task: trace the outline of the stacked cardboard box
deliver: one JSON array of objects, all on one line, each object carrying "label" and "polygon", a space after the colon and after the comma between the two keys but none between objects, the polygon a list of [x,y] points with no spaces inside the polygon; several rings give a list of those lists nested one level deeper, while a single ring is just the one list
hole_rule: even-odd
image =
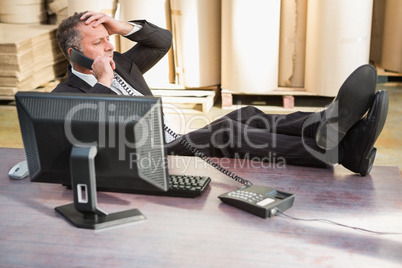
[{"label": "stacked cardboard box", "polygon": [[56,25],[10,24],[0,23],[0,65],[2,66],[0,70],[0,96],[6,96],[13,95],[16,91],[21,90],[23,91],[32,90],[43,84],[63,75],[66,71],[67,62],[59,48],[56,39]]}]

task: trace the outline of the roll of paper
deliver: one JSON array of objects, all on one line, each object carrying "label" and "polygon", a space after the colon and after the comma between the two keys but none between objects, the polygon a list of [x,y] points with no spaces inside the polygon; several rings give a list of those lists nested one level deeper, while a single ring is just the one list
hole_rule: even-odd
[{"label": "roll of paper", "polygon": [[84,1],[80,0],[68,0],[68,15],[70,16],[74,14],[75,12],[79,13],[85,11],[100,11],[100,1],[96,0],[86,0]]},{"label": "roll of paper", "polygon": [[[120,10],[119,19],[123,21],[139,20],[144,19],[162,28],[170,29],[170,8],[167,0],[162,0],[119,0],[120,6]],[[163,88],[170,83],[174,81],[173,68],[173,64],[172,60],[169,60],[169,55],[165,55],[161,60],[144,75],[144,77],[148,85],[152,88]],[[135,43],[121,36],[120,41],[120,52],[124,52],[131,48]]]},{"label": "roll of paper", "polygon": [[186,87],[206,87],[220,84],[221,80],[221,0],[171,0],[172,27],[174,38],[176,73],[177,83]]},{"label": "roll of paper", "polygon": [[380,65],[381,63],[382,46],[384,29],[385,3],[387,3],[383,0],[374,0],[373,3],[372,27],[371,33],[370,52],[370,61],[374,62],[375,65]]},{"label": "roll of paper", "polygon": [[402,16],[401,18],[402,10],[402,1],[398,0],[387,0],[385,10],[384,32],[383,39],[382,52],[381,67],[388,71],[402,73]]},{"label": "roll of paper", "polygon": [[306,44],[305,89],[317,95],[328,96],[336,96],[340,87],[346,78],[358,67],[369,62],[372,10],[373,0],[309,0],[308,5]]},{"label": "roll of paper", "polygon": [[304,87],[305,52],[307,11],[307,0],[301,0],[297,1],[291,0],[282,0],[281,8],[280,29],[279,67],[279,76],[278,85],[284,87]]},{"label": "roll of paper", "polygon": [[280,0],[255,0],[251,1],[247,0],[222,0],[222,89],[238,93],[251,94],[262,94],[273,90],[278,87],[278,68],[279,46],[280,12]]},{"label": "roll of paper", "polygon": [[47,15],[46,11],[44,7],[44,0],[0,0],[0,22],[4,23],[19,24],[36,24],[45,23],[47,19]]}]

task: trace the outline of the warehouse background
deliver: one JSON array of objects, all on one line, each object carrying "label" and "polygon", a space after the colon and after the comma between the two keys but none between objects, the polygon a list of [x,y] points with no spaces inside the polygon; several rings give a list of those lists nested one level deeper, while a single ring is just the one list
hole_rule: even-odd
[{"label": "warehouse background", "polygon": [[[402,32],[402,1],[395,0],[253,0],[47,0],[0,0],[0,95],[4,98],[14,95],[17,90],[31,90],[65,75],[67,63],[58,48],[55,33],[57,24],[71,14],[85,10],[98,10],[122,20],[145,19],[172,31],[174,38],[172,50],[144,76],[152,89],[170,89],[155,92],[160,95],[179,97],[174,94],[177,89],[202,89],[204,93],[212,89],[212,96],[221,93],[224,106],[232,104],[234,95],[268,95],[273,94],[294,95],[335,96],[342,82],[357,67],[366,63],[374,64],[382,74],[399,76],[402,71],[402,35],[398,34]],[[123,38],[113,37],[112,41],[117,51],[124,52],[133,45]],[[187,90],[185,95],[206,99],[208,93],[197,95],[201,92]]]},{"label": "warehouse background", "polygon": [[[285,113],[297,110],[306,111],[316,111],[331,101],[341,83],[356,65],[370,63],[377,67],[379,82],[376,89],[387,89],[390,95],[390,107],[385,127],[376,144],[378,151],[375,164],[402,166],[400,119],[402,115],[402,88],[401,83],[402,73],[402,1],[398,0],[230,0],[106,0],[100,1],[78,0],[0,0],[0,147],[23,148],[14,100],[15,91],[23,90],[50,91],[65,78],[67,62],[59,50],[55,36],[56,25],[74,11],[98,10],[123,20],[146,19],[173,32],[174,42],[169,54],[145,75],[155,96],[161,96],[163,100],[174,111],[164,110],[176,132],[183,133],[200,127],[242,105],[252,104],[269,113]],[[124,52],[131,44],[114,36],[113,43],[118,51]]]}]

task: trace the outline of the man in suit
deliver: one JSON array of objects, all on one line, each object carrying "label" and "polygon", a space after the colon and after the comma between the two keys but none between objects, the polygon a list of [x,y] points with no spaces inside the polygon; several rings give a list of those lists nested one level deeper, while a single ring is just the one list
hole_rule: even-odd
[{"label": "man in suit", "polygon": [[[199,155],[198,151],[210,157],[223,157],[249,159],[265,161],[282,166],[288,164],[321,167],[327,167],[338,162],[352,171],[366,176],[371,170],[376,152],[374,145],[385,123],[388,106],[388,96],[386,91],[375,92],[377,75],[375,69],[369,65],[363,65],[355,70],[344,82],[336,98],[325,110],[314,113],[299,112],[283,115],[266,114],[252,106],[238,109],[202,128],[185,134],[179,138],[166,132],[167,150],[169,154],[190,155]],[[171,33],[144,20],[140,21],[124,22],[116,20],[102,13],[90,11],[76,14],[66,19],[59,25],[57,34],[61,50],[70,61],[67,81],[58,85],[53,92],[69,92],[148,96],[152,94],[142,75],[159,61],[170,49],[172,37]],[[108,39],[111,34],[121,35],[137,43],[131,49],[122,54],[115,52]],[[90,58],[95,59],[89,69],[81,65],[70,56],[73,49],[77,49]]]}]

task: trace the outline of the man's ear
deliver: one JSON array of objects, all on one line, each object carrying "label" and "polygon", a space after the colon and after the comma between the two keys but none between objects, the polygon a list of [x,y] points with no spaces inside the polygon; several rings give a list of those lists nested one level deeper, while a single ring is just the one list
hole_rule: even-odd
[{"label": "man's ear", "polygon": [[67,51],[68,55],[71,56],[71,54],[72,48],[70,47]]}]

